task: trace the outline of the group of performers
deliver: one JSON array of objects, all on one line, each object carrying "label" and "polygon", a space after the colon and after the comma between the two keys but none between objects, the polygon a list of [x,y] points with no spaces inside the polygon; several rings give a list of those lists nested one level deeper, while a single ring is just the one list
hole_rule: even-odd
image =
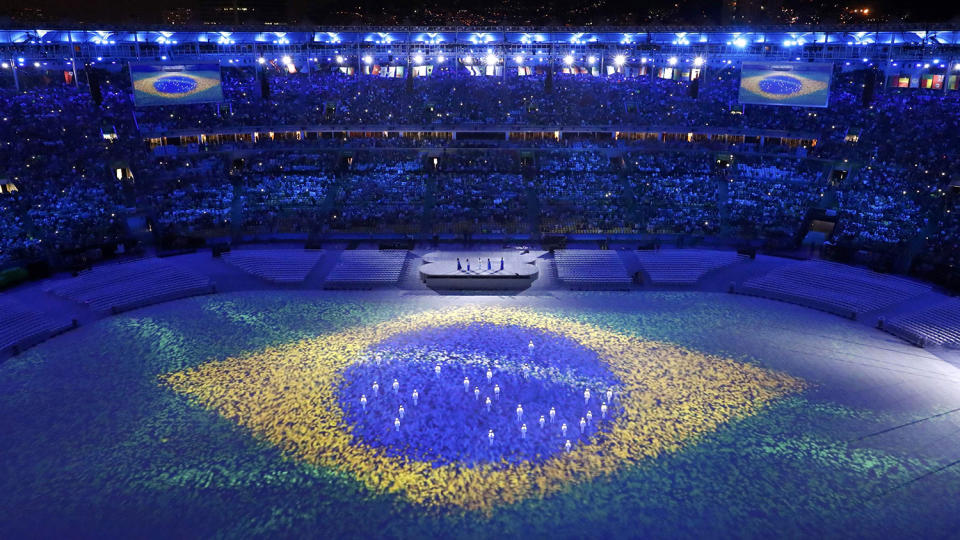
[{"label": "group of performers", "polygon": [[[471,265],[470,258],[465,258],[466,268],[464,268],[460,258],[458,256],[457,261],[457,270],[463,272],[471,272]],[[482,267],[482,259],[478,255],[476,267],[477,271],[481,271]],[[487,270],[491,271],[493,270],[491,258],[487,258]],[[504,271],[504,258],[501,256],[499,271]]]}]

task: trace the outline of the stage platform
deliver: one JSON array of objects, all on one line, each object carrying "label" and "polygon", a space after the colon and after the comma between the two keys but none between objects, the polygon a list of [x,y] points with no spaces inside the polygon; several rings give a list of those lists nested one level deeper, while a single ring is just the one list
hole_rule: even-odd
[{"label": "stage platform", "polygon": [[[434,252],[424,256],[425,263],[419,269],[421,279],[429,288],[441,290],[522,290],[528,288],[538,278],[538,269],[535,263],[538,253],[506,250],[495,252]],[[461,263],[461,269],[456,268],[458,256]],[[501,256],[503,260],[503,270],[500,269]],[[487,265],[488,258],[490,262],[490,270]],[[470,271],[467,263],[469,258]]]}]

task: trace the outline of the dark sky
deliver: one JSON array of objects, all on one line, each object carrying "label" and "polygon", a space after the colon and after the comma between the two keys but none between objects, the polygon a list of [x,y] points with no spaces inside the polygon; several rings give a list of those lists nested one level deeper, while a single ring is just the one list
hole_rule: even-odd
[{"label": "dark sky", "polygon": [[[582,24],[586,23],[629,24],[657,23],[674,24],[719,24],[721,0],[645,0],[554,0],[546,2],[532,2],[528,0],[490,0],[480,3],[473,0],[198,0],[146,0],[0,0],[0,21],[32,16],[25,8],[40,7],[47,22],[69,21],[154,24],[163,22],[163,11],[175,7],[191,7],[196,15],[216,3],[240,2],[257,6],[263,16],[277,20],[327,24],[383,23],[438,24],[453,22],[473,21],[477,24],[494,24],[500,22],[515,24]],[[764,0],[816,16],[825,16],[827,21],[835,20],[844,7],[866,7],[892,21],[921,21],[942,22],[957,19],[960,14],[960,2],[947,0],[908,3],[889,0]]]}]

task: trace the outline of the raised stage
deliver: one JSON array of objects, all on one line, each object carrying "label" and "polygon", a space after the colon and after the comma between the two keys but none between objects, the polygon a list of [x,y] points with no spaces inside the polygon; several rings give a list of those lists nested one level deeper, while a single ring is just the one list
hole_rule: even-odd
[{"label": "raised stage", "polygon": [[[425,263],[419,269],[421,279],[429,288],[449,290],[522,290],[527,288],[538,278],[538,270],[535,262],[537,255],[527,252],[513,251],[491,252],[468,252],[435,252],[424,256]],[[461,263],[461,269],[456,268],[458,256]],[[500,269],[501,256],[503,260],[503,270]],[[466,270],[468,258],[470,270]],[[489,258],[490,269],[486,266]]]}]

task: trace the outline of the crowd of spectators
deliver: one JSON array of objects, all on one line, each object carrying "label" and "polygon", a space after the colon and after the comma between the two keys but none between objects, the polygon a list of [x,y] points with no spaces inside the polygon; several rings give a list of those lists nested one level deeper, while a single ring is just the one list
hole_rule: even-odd
[{"label": "crowd of spectators", "polygon": [[0,195],[0,264],[16,259],[30,259],[48,252],[75,252],[85,247],[114,242],[122,232],[121,211],[124,199],[122,191],[113,177],[111,168],[121,156],[120,145],[112,145],[100,134],[101,122],[109,122],[109,111],[98,111],[87,92],[74,87],[55,85],[35,92],[1,92],[0,98],[0,184],[5,186]]},{"label": "crowd of spectators", "polygon": [[529,223],[527,190],[529,183],[519,174],[489,173],[441,173],[436,175],[436,198],[433,210],[433,226],[435,232],[474,233],[520,233],[529,231]]},{"label": "crowd of spectators", "polygon": [[345,194],[338,211],[331,217],[331,226],[337,229],[408,233],[421,232],[424,198],[426,187],[424,177],[421,173],[423,165],[422,156],[416,152],[386,152],[364,152],[352,161],[343,181]]},{"label": "crowd of spectators", "polygon": [[822,162],[819,169],[808,161],[784,158],[767,158],[759,160],[750,158],[736,162],[724,171],[727,193],[725,223],[742,236],[748,237],[763,236],[770,237],[774,236],[789,237],[799,233],[808,211],[823,197],[825,178]]},{"label": "crowd of spectators", "polygon": [[703,154],[689,154],[667,153],[647,154],[631,153],[624,157],[628,173],[627,177],[634,196],[634,202],[640,223],[645,225],[645,230],[639,232],[660,233],[675,233],[695,235],[715,234],[719,231],[720,223],[717,179],[713,173],[712,162]]},{"label": "crowd of spectators", "polygon": [[[734,67],[708,68],[695,98],[686,82],[654,77],[529,76],[481,77],[445,72],[410,80],[316,72],[291,74],[267,69],[267,96],[254,70],[224,68],[225,103],[136,109],[123,73],[103,76],[101,105],[95,104],[87,87],[53,83],[0,94],[0,185],[13,187],[0,189],[0,264],[110,243],[128,234],[126,216],[143,213],[151,226],[178,234],[213,233],[235,227],[271,232],[312,230],[316,228],[416,231],[524,232],[539,221],[541,232],[618,231],[695,234],[793,235],[810,207],[827,204],[838,212],[834,240],[873,250],[892,249],[925,237],[927,255],[949,263],[956,248],[957,210],[946,184],[960,176],[960,91],[881,88],[866,107],[860,101],[867,70],[847,71],[838,66],[826,110],[737,104],[738,73]],[[344,137],[348,127],[373,124],[393,127],[523,125],[544,127],[544,131],[577,126],[642,127],[780,130],[814,135],[819,144],[803,149],[807,156],[737,158],[729,168],[719,169],[710,153],[685,142],[688,152],[641,149],[643,144],[611,139],[455,140],[414,136]],[[313,140],[310,152],[297,148],[299,140],[269,138],[222,147],[199,141],[175,154],[149,150],[143,138],[180,129],[190,133],[257,126],[290,126],[293,130],[312,125],[345,126],[342,134]],[[851,164],[848,178],[828,184],[830,162]],[[731,151],[778,150],[742,143]]]}]

